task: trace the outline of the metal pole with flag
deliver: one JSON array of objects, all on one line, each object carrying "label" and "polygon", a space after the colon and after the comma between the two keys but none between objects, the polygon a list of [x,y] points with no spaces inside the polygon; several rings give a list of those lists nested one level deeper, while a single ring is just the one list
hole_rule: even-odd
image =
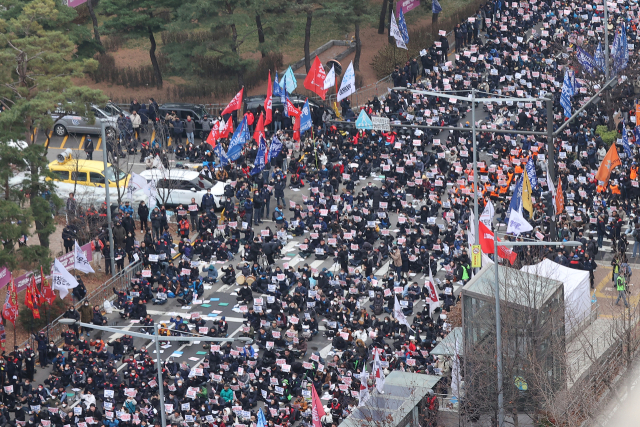
[{"label": "metal pole with flag", "polygon": [[414,332],[406,318],[406,317],[401,308],[399,302],[397,298],[397,294],[394,294],[394,311],[393,316],[397,319],[399,323],[405,325],[412,333]]}]

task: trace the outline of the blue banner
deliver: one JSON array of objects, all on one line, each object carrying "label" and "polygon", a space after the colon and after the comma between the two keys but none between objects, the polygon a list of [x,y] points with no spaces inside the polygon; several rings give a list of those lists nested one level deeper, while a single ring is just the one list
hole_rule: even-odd
[{"label": "blue banner", "polygon": [[222,167],[230,163],[226,154],[223,149],[222,144],[218,143],[215,148],[214,152],[218,157],[220,164]]},{"label": "blue banner", "polygon": [[230,161],[234,161],[240,157],[241,151],[245,143],[251,139],[248,129],[246,115],[243,120],[234,133],[231,139],[227,152],[227,156]]},{"label": "blue banner", "polygon": [[571,77],[569,71],[565,71],[565,73],[560,100],[560,103],[564,110],[564,114],[567,118],[571,117],[571,98],[574,94],[574,90]]},{"label": "blue banner", "polygon": [[442,8],[438,1],[439,0],[432,0],[432,14],[437,14],[441,12],[442,12]]},{"label": "blue banner", "polygon": [[533,157],[530,157],[525,167],[528,176],[531,184],[532,188],[536,188],[538,184],[535,165],[533,161]]},{"label": "blue banner", "polygon": [[596,61],[590,54],[585,51],[581,47],[577,47],[577,58],[579,62],[583,67],[589,74],[595,74],[597,66]]},{"label": "blue banner", "polygon": [[403,8],[400,8],[399,13],[399,17],[398,26],[403,39],[405,45],[409,43],[409,39],[408,30],[404,15],[402,9]]},{"label": "blue banner", "polygon": [[266,163],[265,160],[266,146],[266,142],[263,136],[264,135],[260,135],[260,142],[257,154],[254,163],[254,167],[250,174],[253,175],[260,173],[264,168]]},{"label": "blue banner", "polygon": [[283,147],[283,145],[281,141],[274,135],[271,142],[267,161],[271,161],[274,158],[278,156],[278,155],[281,151]]},{"label": "blue banner", "polygon": [[601,43],[599,41],[599,43],[594,55],[594,59],[597,67],[603,72],[606,72],[605,68],[606,66],[606,62]]},{"label": "blue banner", "polygon": [[300,117],[300,132],[301,134],[308,130],[312,128],[312,121],[310,111],[309,104],[307,99],[302,109],[302,113]]},{"label": "blue banner", "polygon": [[520,213],[522,212],[522,200],[523,182],[524,174],[521,174],[519,179],[515,187],[511,200],[509,208],[509,213],[513,210]]}]

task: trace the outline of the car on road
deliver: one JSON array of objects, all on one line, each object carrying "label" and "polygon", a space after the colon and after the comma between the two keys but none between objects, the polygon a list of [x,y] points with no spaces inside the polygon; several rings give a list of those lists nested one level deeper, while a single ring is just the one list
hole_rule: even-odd
[{"label": "car on road", "polygon": [[[55,192],[64,201],[70,193],[74,193],[78,204],[86,207],[93,205],[97,207],[106,199],[105,182],[108,181],[110,190],[111,201],[117,204],[117,193],[119,188],[124,200],[130,200],[135,203],[148,199],[147,195],[141,190],[135,191],[130,198],[126,191],[131,176],[116,169],[109,163],[106,170],[102,161],[73,159],[72,150],[68,149],[58,155],[58,159],[49,163],[48,168],[53,174],[52,178],[47,177],[46,179],[55,183]],[[16,174],[8,180],[10,187],[16,188],[31,175],[29,171],[24,171]],[[119,175],[116,181],[116,174]]]},{"label": "car on road", "polygon": [[[178,103],[167,103],[159,106],[159,117],[164,119],[168,113],[175,112],[176,116],[184,123],[189,115],[195,123],[195,127],[194,138],[202,138],[202,128],[203,118],[206,114],[211,125],[211,115],[206,112],[205,106],[200,104]],[[185,131],[183,134],[186,135]]]},{"label": "car on road", "polygon": [[156,185],[157,199],[158,203],[172,206],[176,206],[180,204],[187,205],[191,204],[191,199],[194,198],[199,206],[202,202],[202,198],[210,188],[213,196],[216,209],[221,208],[226,201],[224,194],[225,183],[220,181],[211,182],[201,176],[199,172],[193,170],[179,169],[174,169],[166,169],[164,173],[157,169],[153,169],[145,170],[139,174],[149,182],[153,181]]},{"label": "car on road", "polygon": [[93,104],[90,108],[96,118],[92,124],[87,116],[73,112],[65,111],[61,108],[50,114],[55,121],[53,128],[53,132],[55,136],[62,137],[70,133],[91,134],[101,135],[102,123],[105,123],[105,131],[108,138],[116,137],[117,133],[117,119],[120,112],[125,112],[113,104],[109,104],[103,108]]}]

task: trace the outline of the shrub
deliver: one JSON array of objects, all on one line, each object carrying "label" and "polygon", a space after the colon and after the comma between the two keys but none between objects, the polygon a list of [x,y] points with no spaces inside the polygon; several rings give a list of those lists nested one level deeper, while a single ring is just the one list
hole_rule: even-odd
[{"label": "shrub", "polygon": [[615,130],[609,131],[607,126],[605,125],[600,125],[602,126],[597,126],[595,133],[601,137],[604,143],[608,144],[609,145],[617,140],[618,136],[619,136],[617,130]]},{"label": "shrub", "polygon": [[[32,310],[25,306],[20,306],[18,320],[26,332],[35,333],[47,326],[47,316],[50,322],[63,314],[67,309],[65,302],[57,297],[52,305],[48,305],[46,302],[41,305],[39,309],[40,315],[40,319],[33,319]],[[47,312],[45,316],[45,308]]]}]

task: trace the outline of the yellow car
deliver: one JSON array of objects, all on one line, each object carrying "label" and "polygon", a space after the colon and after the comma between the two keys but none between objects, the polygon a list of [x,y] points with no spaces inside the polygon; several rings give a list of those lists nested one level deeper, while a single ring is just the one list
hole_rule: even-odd
[{"label": "yellow car", "polygon": [[[97,207],[106,199],[104,188],[106,179],[109,183],[111,200],[117,200],[118,193],[117,188],[119,187],[122,198],[129,198],[126,190],[131,176],[121,171],[116,171],[111,164],[107,164],[106,172],[102,161],[75,159],[69,154],[65,152],[58,156],[58,160],[49,163],[48,168],[52,172],[58,196],[64,200],[68,197],[70,193],[75,193],[75,199],[79,204],[88,206],[92,204]],[[133,202],[146,201],[146,196],[140,191],[136,191],[133,198]],[[119,173],[116,179],[116,172]]]}]

